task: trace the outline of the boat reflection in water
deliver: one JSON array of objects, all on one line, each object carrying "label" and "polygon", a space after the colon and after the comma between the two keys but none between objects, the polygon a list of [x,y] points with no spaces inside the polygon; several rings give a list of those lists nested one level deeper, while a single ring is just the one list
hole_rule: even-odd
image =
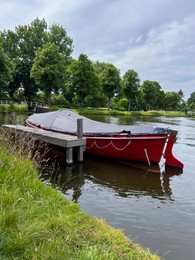
[{"label": "boat reflection in water", "polygon": [[42,176],[46,182],[51,182],[53,186],[61,190],[68,198],[74,202],[78,202],[83,199],[82,195],[87,195],[87,192],[95,185],[97,185],[106,191],[107,189],[111,190],[113,196],[127,197],[136,196],[150,196],[157,199],[163,200],[167,199],[172,200],[172,192],[170,184],[173,176],[181,174],[181,170],[167,169],[162,174],[158,165],[152,165],[151,168],[146,164],[134,163],[126,165],[122,162],[116,162],[90,158],[85,158],[84,163],[71,166],[61,166],[57,173],[56,173],[51,176]]}]

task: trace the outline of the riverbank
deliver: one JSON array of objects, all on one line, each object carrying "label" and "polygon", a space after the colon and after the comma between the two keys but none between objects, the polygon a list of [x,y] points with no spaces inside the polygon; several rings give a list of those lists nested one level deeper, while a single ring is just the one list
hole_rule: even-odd
[{"label": "riverbank", "polygon": [[37,169],[30,158],[21,154],[15,147],[10,148],[5,143],[5,138],[0,134],[0,195],[1,199],[0,204],[0,258],[3,259],[159,259],[159,257],[151,254],[125,237],[121,231],[112,228],[103,221],[89,215],[81,211],[78,205],[70,202],[65,198],[62,193],[42,183],[39,179]]},{"label": "riverbank", "polygon": [[108,110],[106,109],[95,109],[85,108],[83,109],[74,109],[74,111],[80,114],[86,115],[100,115],[119,116],[157,116],[176,117],[183,117],[190,116],[184,112],[180,111],[161,111],[163,110],[157,111],[128,111],[130,112],[126,111]]},{"label": "riverbank", "polygon": [[12,103],[10,104],[0,104],[0,113],[12,113],[10,112],[24,113],[28,112],[28,106],[25,104]]},{"label": "riverbank", "polygon": [[[156,116],[177,117],[195,117],[195,112],[191,111],[187,112],[179,111],[165,111],[161,110],[157,111],[158,110],[142,111],[127,111],[109,110],[106,108],[95,108],[97,109],[91,108],[75,108],[70,109],[73,110],[73,111],[82,115],[99,115],[120,116]],[[28,107],[26,104],[22,104],[12,103],[10,104],[0,104],[0,113],[9,113],[13,112],[20,113],[24,113],[28,112]],[[51,110],[54,111],[61,109],[69,109],[69,108],[64,108],[58,107],[54,106],[56,107],[51,107]]]}]

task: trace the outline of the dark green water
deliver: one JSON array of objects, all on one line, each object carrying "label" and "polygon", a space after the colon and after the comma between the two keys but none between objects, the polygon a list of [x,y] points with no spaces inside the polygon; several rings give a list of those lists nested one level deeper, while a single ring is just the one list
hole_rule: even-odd
[{"label": "dark green water", "polygon": [[[125,117],[119,117],[95,116],[95,120],[117,124],[135,124],[152,125],[171,128],[178,131],[178,137],[173,150],[173,154],[184,163],[184,167],[183,172],[169,170],[159,172],[159,168],[155,168],[150,172],[147,165],[125,165],[109,161],[86,158],[83,164],[70,167],[66,167],[62,165],[58,173],[53,180],[53,186],[61,189],[65,197],[72,201],[79,204],[82,209],[91,214],[103,219],[112,226],[123,230],[126,235],[146,248],[150,248],[152,252],[157,252],[159,255],[171,260],[186,259],[191,260],[195,259],[194,241],[195,235],[195,138],[195,119],[189,118],[174,118],[158,117],[154,118],[144,117],[135,118]],[[0,123],[9,123],[9,118],[4,116],[0,116]],[[26,116],[21,116],[16,119],[22,121]],[[43,181],[47,182],[47,175]]]}]

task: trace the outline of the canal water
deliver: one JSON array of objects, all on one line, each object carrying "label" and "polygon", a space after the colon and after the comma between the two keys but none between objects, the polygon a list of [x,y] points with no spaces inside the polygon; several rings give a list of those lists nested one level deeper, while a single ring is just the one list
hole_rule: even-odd
[{"label": "canal water", "polygon": [[[110,225],[121,230],[136,243],[140,244],[145,248],[149,248],[151,252],[156,253],[164,259],[176,260],[180,259],[191,260],[195,260],[195,154],[195,118],[184,118],[180,117],[176,118],[160,117],[139,117],[135,118],[123,116],[122,117],[95,116],[91,118],[99,121],[120,124],[152,125],[162,127],[167,127],[178,131],[178,137],[173,149],[173,155],[184,163],[184,167],[183,171],[178,171],[161,167],[153,167],[150,170],[148,164],[124,164],[106,160],[100,160],[92,158],[86,158],[83,164],[66,167],[62,163],[56,175],[52,177],[45,175],[43,181],[46,183],[50,181],[53,186],[61,190],[66,198],[74,202],[79,204],[81,209],[92,215],[105,220]],[[0,124],[10,122],[9,116],[0,116]],[[21,122],[25,118],[21,116],[16,119]]]}]

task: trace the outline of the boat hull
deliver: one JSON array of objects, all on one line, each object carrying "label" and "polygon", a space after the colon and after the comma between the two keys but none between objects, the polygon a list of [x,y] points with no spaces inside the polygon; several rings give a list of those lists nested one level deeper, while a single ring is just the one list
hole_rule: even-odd
[{"label": "boat hull", "polygon": [[86,137],[86,154],[101,157],[116,159],[130,160],[135,161],[139,161],[151,163],[159,163],[162,156],[164,147],[166,142],[166,136],[138,136],[136,137],[117,137],[108,138],[98,137]]}]

